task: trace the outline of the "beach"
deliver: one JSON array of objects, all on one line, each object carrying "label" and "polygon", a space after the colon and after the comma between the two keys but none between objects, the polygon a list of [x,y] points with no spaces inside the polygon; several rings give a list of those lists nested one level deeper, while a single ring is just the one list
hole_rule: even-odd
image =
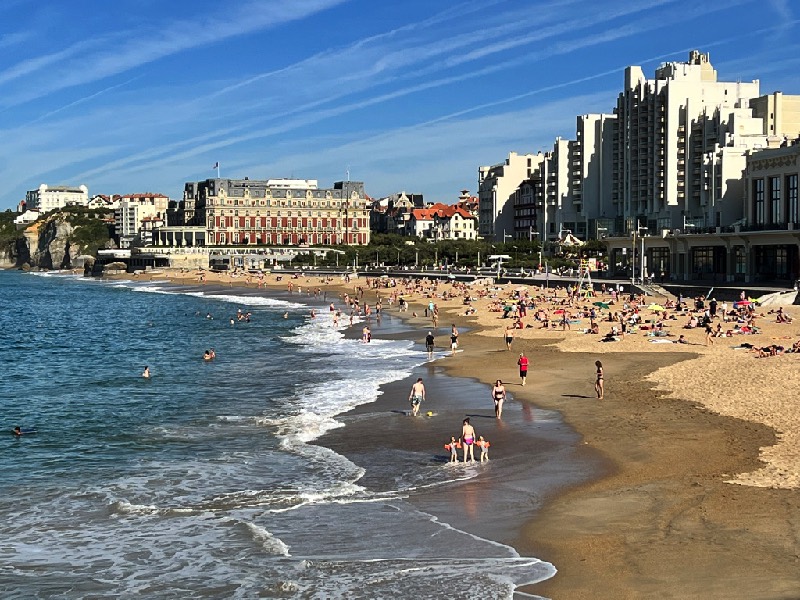
[{"label": "beach", "polygon": [[[413,493],[411,501],[436,512],[450,514],[468,529],[514,546],[518,551],[553,563],[558,574],[523,591],[552,598],[728,598],[793,598],[800,589],[799,495],[800,465],[798,458],[797,353],[759,358],[752,351],[732,349],[742,343],[790,345],[799,338],[796,324],[776,323],[765,308],[759,320],[760,334],[718,338],[708,347],[701,329],[683,330],[683,317],[668,322],[669,342],[685,333],[688,344],[655,343],[641,330],[612,343],[599,343],[598,336],[579,333],[586,323],[570,324],[570,330],[527,328],[516,331],[511,351],[506,351],[503,336],[507,319],[489,309],[490,303],[512,297],[515,285],[502,286],[471,302],[477,314],[465,317],[462,297],[440,298],[451,285],[442,284],[434,291],[404,294],[410,308],[403,314],[420,344],[432,324],[423,314],[431,294],[440,311],[436,343],[446,348],[451,322],[468,331],[460,336],[460,353],[436,361],[419,377],[435,379],[437,371],[483,383],[485,396],[468,402],[434,385],[441,403],[435,417],[413,419],[395,411],[407,410],[408,381],[387,385],[378,401],[343,416],[346,427],[331,432],[321,441],[357,462],[377,446],[397,451],[430,448],[431,460],[447,460],[442,444],[458,431],[461,418],[468,414],[492,435],[490,467],[468,485],[463,501],[440,491]],[[508,428],[505,432],[492,416],[490,384],[500,377],[514,399],[507,404]],[[529,436],[537,412],[560,414],[567,429]],[[345,284],[338,279],[322,287],[335,296],[367,284],[364,278]],[[532,361],[526,387],[520,386],[515,359],[522,350]],[[606,389],[602,402],[595,397],[594,360],[603,361]],[[247,287],[246,279],[218,276],[217,285]],[[548,474],[546,465],[574,464],[577,472]],[[287,275],[278,281],[273,274],[263,285],[285,290]],[[546,493],[542,495],[530,483],[532,469]],[[298,280],[303,286],[322,286],[314,276]],[[373,304],[374,290],[365,290],[365,300]],[[642,310],[645,320],[658,315]],[[392,289],[379,289],[384,300]],[[184,276],[195,285],[196,273]],[[393,316],[398,307],[384,305]],[[611,324],[601,323],[602,335]],[[524,421],[529,410],[533,421]]]}]

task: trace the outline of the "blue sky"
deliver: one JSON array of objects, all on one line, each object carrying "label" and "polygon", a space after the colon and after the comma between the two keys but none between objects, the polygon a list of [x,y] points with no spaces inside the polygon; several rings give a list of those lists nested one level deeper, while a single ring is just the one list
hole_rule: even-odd
[{"label": "blue sky", "polygon": [[660,62],[685,59],[690,48],[708,52],[721,80],[761,80],[761,91],[800,94],[800,5],[793,0],[638,0],[450,0],[170,0],[61,1],[5,0],[0,5],[0,181],[0,210],[12,207],[38,184],[88,184],[91,193],[161,192],[180,198],[184,182],[216,176],[211,166],[219,160],[223,177],[290,177],[318,179],[323,188],[347,176],[365,182],[367,191],[374,198],[402,190],[424,194],[429,201],[455,202],[460,189],[475,191],[478,166],[502,162],[509,151],[530,152],[550,149],[555,136],[573,138],[576,114],[612,111],[626,64],[640,64],[649,78]]}]

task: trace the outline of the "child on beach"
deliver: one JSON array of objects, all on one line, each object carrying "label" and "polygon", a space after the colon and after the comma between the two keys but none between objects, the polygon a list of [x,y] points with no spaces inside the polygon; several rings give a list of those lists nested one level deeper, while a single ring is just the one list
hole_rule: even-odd
[{"label": "child on beach", "polygon": [[450,460],[451,463],[458,462],[458,456],[457,451],[459,447],[459,443],[454,436],[451,436],[451,439],[449,443],[445,445],[445,448],[450,450],[451,455]]},{"label": "child on beach", "polygon": [[485,440],[483,436],[479,436],[479,440],[475,444],[481,448],[480,457],[480,462],[489,461],[488,451],[490,444],[489,442]]}]

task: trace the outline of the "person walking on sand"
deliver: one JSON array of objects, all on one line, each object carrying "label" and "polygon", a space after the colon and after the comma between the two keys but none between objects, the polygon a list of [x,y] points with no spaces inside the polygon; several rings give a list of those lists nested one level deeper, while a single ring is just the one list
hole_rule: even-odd
[{"label": "person walking on sand", "polygon": [[495,407],[495,415],[497,419],[501,418],[503,404],[506,398],[506,390],[501,380],[497,379],[495,384],[492,390],[492,397],[494,401]]},{"label": "person walking on sand", "polygon": [[469,418],[465,418],[463,422],[461,439],[463,451],[463,462],[467,463],[467,456],[470,455],[471,462],[475,462],[474,455],[474,444],[476,440],[475,430],[471,424]]},{"label": "person walking on sand", "polygon": [[597,360],[595,363],[596,369],[596,377],[595,388],[597,396],[597,399],[602,400],[604,395],[604,388],[603,367],[601,361]]},{"label": "person walking on sand", "polygon": [[454,356],[458,347],[458,337],[459,333],[454,323],[451,329],[451,354]]},{"label": "person walking on sand", "polygon": [[425,389],[422,378],[419,378],[412,386],[409,396],[409,402],[411,403],[412,411],[412,416],[417,416],[418,414],[421,402],[425,400]]},{"label": "person walking on sand", "polygon": [[426,337],[425,342],[426,346],[426,350],[428,354],[428,358],[431,359],[433,355],[434,347],[434,337],[430,331],[429,331]]},{"label": "person walking on sand", "polygon": [[529,361],[527,357],[521,352],[518,359],[519,373],[521,380],[521,385],[524,386],[526,385],[526,381]]},{"label": "person walking on sand", "polygon": [[505,329],[504,333],[505,341],[507,348],[510,352],[514,336],[514,323],[508,325]]},{"label": "person walking on sand", "polygon": [[714,335],[714,332],[709,322],[705,327],[706,337],[705,346],[706,344],[706,346],[715,344],[713,339]]}]

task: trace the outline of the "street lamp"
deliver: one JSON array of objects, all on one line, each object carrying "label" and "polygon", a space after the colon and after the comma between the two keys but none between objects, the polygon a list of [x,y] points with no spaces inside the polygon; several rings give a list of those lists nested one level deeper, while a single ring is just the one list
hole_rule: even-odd
[{"label": "street lamp", "polygon": [[632,273],[631,277],[633,286],[635,285],[636,271],[636,240],[637,234],[641,239],[641,253],[639,258],[640,266],[640,274],[641,282],[644,283],[644,270],[645,272],[644,249],[644,236],[639,232],[642,230],[648,231],[646,226],[639,226],[638,218],[636,222],[636,227],[633,231],[632,255]]}]

